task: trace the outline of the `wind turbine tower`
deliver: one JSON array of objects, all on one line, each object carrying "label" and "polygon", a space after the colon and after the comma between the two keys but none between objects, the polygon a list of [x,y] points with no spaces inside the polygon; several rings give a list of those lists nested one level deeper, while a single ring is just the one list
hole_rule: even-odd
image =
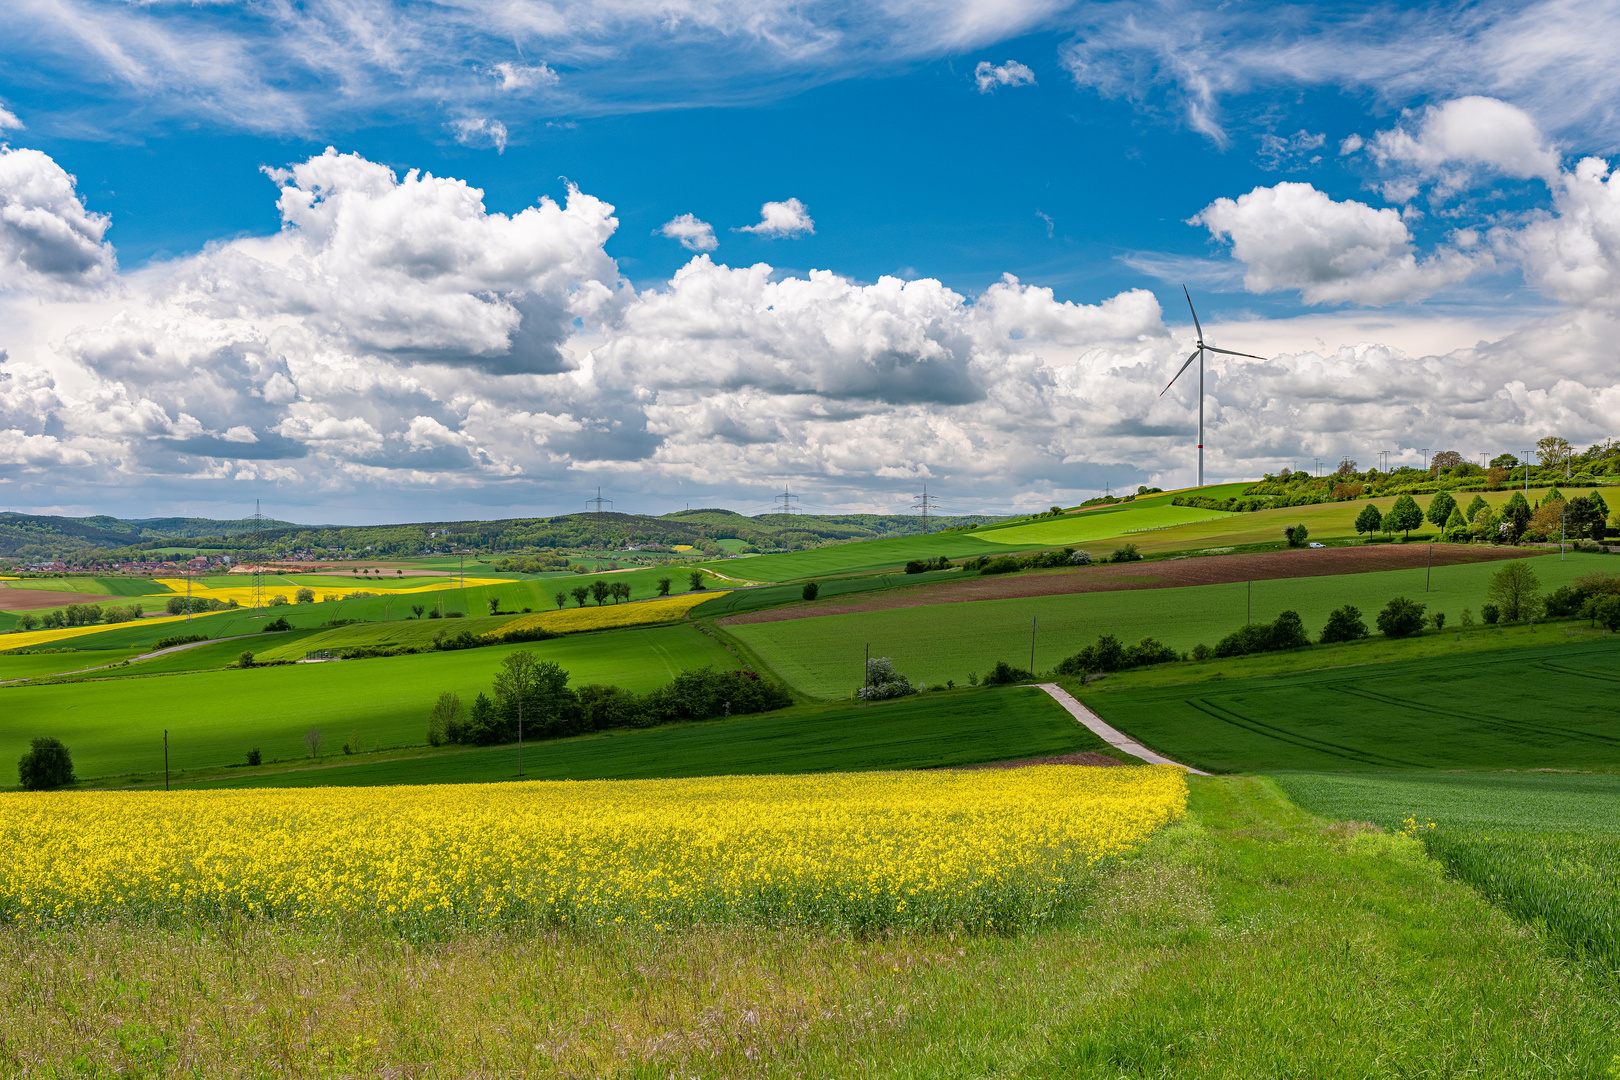
[{"label": "wind turbine tower", "polygon": [[1199,380],[1198,487],[1204,486],[1204,419],[1205,375],[1204,354],[1208,352],[1264,360],[1266,358],[1207,345],[1203,339],[1201,327],[1185,284],[1184,291],[1194,321],[1197,334],[1197,347],[1159,396],[1162,397],[1193,361],[1197,358],[1200,367]]}]

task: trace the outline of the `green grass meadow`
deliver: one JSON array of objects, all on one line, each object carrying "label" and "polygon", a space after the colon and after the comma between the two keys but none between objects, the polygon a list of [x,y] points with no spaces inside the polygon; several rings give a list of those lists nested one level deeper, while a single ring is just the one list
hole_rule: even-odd
[{"label": "green grass meadow", "polygon": [[[968,602],[726,626],[726,631],[748,646],[786,681],[808,694],[825,698],[843,697],[860,684],[866,645],[874,656],[889,656],[910,679],[927,683],[964,682],[969,672],[985,673],[998,659],[1027,667],[1034,619],[1035,670],[1047,670],[1107,632],[1130,644],[1150,635],[1184,652],[1201,642],[1211,645],[1244,624],[1252,587],[1241,583]],[[1359,607],[1368,625],[1387,601],[1400,593],[1448,614],[1455,625],[1464,607],[1479,613],[1489,580],[1501,564],[1475,563],[1434,568],[1429,593],[1424,593],[1425,569],[1413,569],[1327,577],[1276,579],[1252,583],[1253,620],[1268,621],[1287,608],[1298,611],[1314,637],[1332,610],[1348,602]],[[1547,591],[1594,570],[1614,572],[1620,564],[1609,556],[1572,553],[1562,563],[1556,554],[1529,559]]]},{"label": "green grass meadow", "polygon": [[[1105,749],[1105,745],[1039,689],[1013,687],[913,697],[868,705],[818,703],[745,718],[602,734],[526,745],[523,772],[528,779],[618,779],[929,768]],[[406,758],[202,782],[200,787],[365,786],[400,784],[494,782],[516,778],[517,750],[512,745]]]},{"label": "green grass meadow", "polygon": [[[16,761],[33,736],[53,735],[71,746],[78,775],[89,779],[162,769],[162,732],[169,730],[171,766],[182,770],[239,762],[249,747],[258,746],[269,760],[304,757],[303,735],[313,726],[322,729],[331,750],[355,732],[371,747],[423,744],[427,712],[440,692],[453,691],[468,700],[488,688],[501,658],[516,648],[527,648],[571,671],[573,684],[614,683],[641,693],[663,684],[682,670],[710,666],[726,670],[737,666],[730,652],[689,625],[580,635],[524,645],[246,670],[220,670],[140,677],[141,664],[119,670],[135,677],[0,687],[0,760]],[[242,644],[224,643],[207,648],[239,653]]]},{"label": "green grass meadow", "polygon": [[1620,770],[1620,636],[1596,641],[1495,651],[1246,679],[1229,679],[1145,689],[1076,688],[1080,697],[1104,719],[1174,759],[1215,772],[1589,769]]}]

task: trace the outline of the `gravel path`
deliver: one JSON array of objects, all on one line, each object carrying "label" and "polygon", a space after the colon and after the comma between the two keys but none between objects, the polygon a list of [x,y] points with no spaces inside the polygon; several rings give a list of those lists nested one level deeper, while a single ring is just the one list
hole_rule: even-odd
[{"label": "gravel path", "polygon": [[1197,775],[1211,775],[1206,772],[1181,764],[1156,753],[1105,722],[1055,682],[1037,685],[1061,705],[1080,723],[1115,748],[1151,764],[1167,764],[1177,766]]}]

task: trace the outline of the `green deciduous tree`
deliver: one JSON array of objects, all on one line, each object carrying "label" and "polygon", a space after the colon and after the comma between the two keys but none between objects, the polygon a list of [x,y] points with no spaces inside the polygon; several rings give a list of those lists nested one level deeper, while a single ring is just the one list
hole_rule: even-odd
[{"label": "green deciduous tree", "polygon": [[1383,523],[1383,516],[1377,506],[1371,502],[1367,502],[1355,520],[1355,529],[1358,534],[1371,534],[1380,531]]},{"label": "green deciduous tree", "polygon": [[1307,527],[1303,524],[1297,524],[1284,529],[1285,539],[1290,547],[1298,548],[1306,545],[1309,533]]},{"label": "green deciduous tree", "polygon": [[812,601],[816,599],[819,593],[819,586],[817,582],[812,581],[805,584],[801,592],[802,599],[806,601]]},{"label": "green deciduous tree", "polygon": [[657,594],[660,596],[669,596],[672,583],[671,579],[667,577],[663,577],[658,580]]},{"label": "green deciduous tree", "polygon": [[1502,510],[1503,523],[1507,525],[1507,540],[1517,544],[1529,527],[1533,512],[1522,491],[1515,491]]},{"label": "green deciduous tree", "polygon": [[301,587],[295,593],[295,602],[299,604],[311,603],[315,603],[315,595],[313,589],[306,587]]},{"label": "green deciduous tree", "polygon": [[1455,500],[1449,493],[1443,491],[1436,494],[1431,500],[1425,514],[1426,520],[1438,527],[1444,528],[1451,514],[1457,507]]},{"label": "green deciduous tree", "polygon": [[1503,565],[1491,579],[1486,596],[1500,613],[1500,617],[1510,622],[1524,621],[1535,618],[1541,607],[1539,578],[1526,562],[1516,559]]},{"label": "green deciduous tree", "polygon": [[589,597],[591,591],[589,587],[584,585],[580,585],[573,588],[569,593],[575,601],[577,607],[583,607],[585,602]]},{"label": "green deciduous tree", "polygon": [[1402,494],[1385,517],[1384,527],[1390,531],[1401,531],[1408,537],[1411,529],[1420,527],[1424,520],[1423,513],[1410,494]]},{"label": "green deciduous tree", "polygon": [[1363,620],[1359,609],[1351,605],[1344,605],[1331,613],[1321,635],[1320,641],[1325,644],[1353,641],[1369,636],[1369,631]]},{"label": "green deciduous tree", "polygon": [[1381,633],[1388,637],[1395,638],[1409,636],[1421,630],[1424,624],[1425,605],[1417,603],[1403,596],[1397,596],[1390,601],[1377,617],[1376,624]]},{"label": "green deciduous tree", "polygon": [[597,579],[590,584],[590,593],[595,600],[598,606],[602,606],[609,593],[609,584],[601,579]]},{"label": "green deciduous tree", "polygon": [[694,570],[689,576],[690,591],[701,591],[706,589],[703,573]]},{"label": "green deciduous tree", "polygon": [[50,737],[38,737],[31,740],[30,750],[23,754],[18,763],[19,784],[25,789],[33,791],[50,789],[71,783],[76,779],[70,752],[60,740]]},{"label": "green deciduous tree", "polygon": [[430,711],[427,734],[427,740],[430,746],[439,746],[456,740],[453,735],[458,734],[463,718],[464,709],[460,697],[452,692],[444,692],[439,697]]},{"label": "green deciduous tree", "polygon": [[566,606],[568,595],[566,592],[560,591],[555,594],[556,605],[560,609]]}]

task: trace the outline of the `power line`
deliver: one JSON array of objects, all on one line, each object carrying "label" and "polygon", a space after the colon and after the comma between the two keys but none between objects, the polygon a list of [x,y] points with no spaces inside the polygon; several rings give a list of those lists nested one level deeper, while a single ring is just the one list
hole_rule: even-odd
[{"label": "power line", "polygon": [[792,503],[799,500],[799,496],[790,493],[788,486],[784,484],[784,492],[773,497],[773,512],[777,502],[781,502],[781,514],[790,515],[794,513]]}]

